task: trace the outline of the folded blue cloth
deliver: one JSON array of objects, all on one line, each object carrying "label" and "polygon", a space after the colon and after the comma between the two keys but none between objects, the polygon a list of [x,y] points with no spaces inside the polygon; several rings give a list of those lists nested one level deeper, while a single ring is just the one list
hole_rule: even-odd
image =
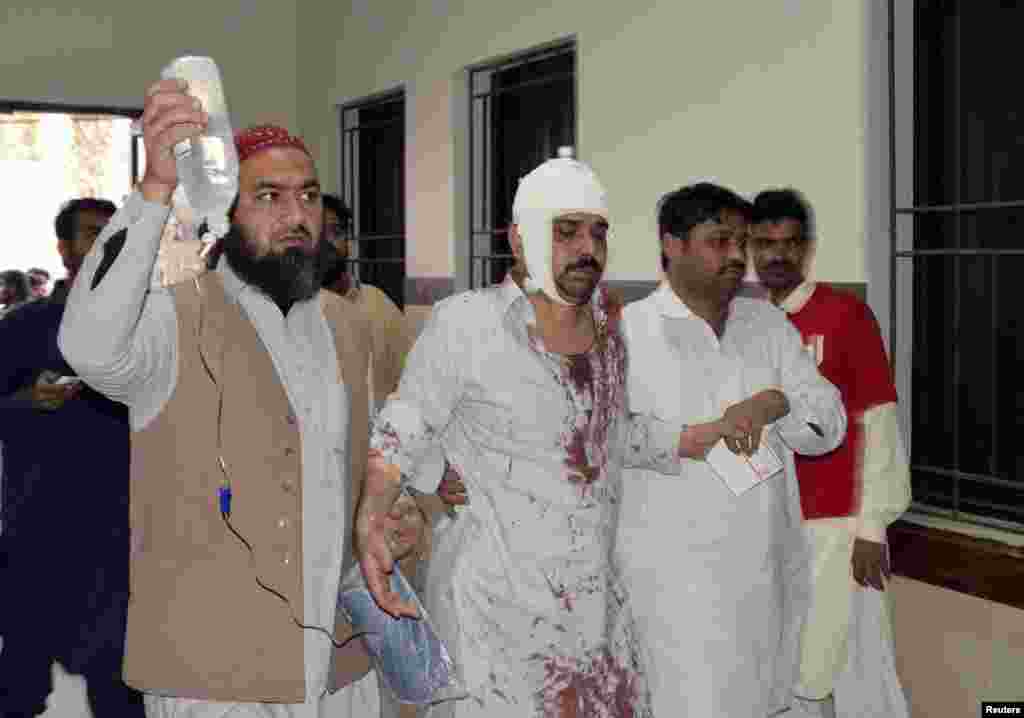
[{"label": "folded blue cloth", "polygon": [[467,693],[447,648],[434,629],[427,612],[396,564],[391,577],[391,589],[418,608],[420,619],[394,618],[379,608],[366,586],[359,566],[354,566],[343,582],[339,594],[339,607],[351,624],[355,633],[360,637],[385,683],[400,703],[423,705],[466,697]]}]

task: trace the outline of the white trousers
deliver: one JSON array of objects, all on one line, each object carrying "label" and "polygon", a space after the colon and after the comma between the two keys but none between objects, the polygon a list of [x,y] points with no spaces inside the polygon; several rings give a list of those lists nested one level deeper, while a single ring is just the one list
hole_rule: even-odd
[{"label": "white trousers", "polygon": [[822,700],[795,699],[791,714],[795,718],[910,718],[905,696],[895,668],[895,660],[889,624],[888,595],[877,590],[859,588],[851,594],[851,613],[846,662],[836,677],[833,695]]},{"label": "white trousers", "polygon": [[148,694],[144,697],[147,718],[377,718],[382,715],[376,672],[372,671],[357,682],[319,700],[298,704],[252,703],[233,703],[160,696]]}]

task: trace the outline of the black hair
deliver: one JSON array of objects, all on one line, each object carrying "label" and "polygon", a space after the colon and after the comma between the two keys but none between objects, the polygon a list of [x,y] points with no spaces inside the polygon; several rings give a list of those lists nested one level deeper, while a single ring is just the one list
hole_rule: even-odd
[{"label": "black hair", "polygon": [[322,286],[328,288],[335,284],[344,275],[349,272],[348,263],[338,250],[333,243],[321,239],[319,248],[324,268],[322,278]]},{"label": "black hair", "polygon": [[31,285],[27,274],[19,270],[7,270],[0,273],[0,282],[3,286],[13,288],[15,294],[12,303],[17,303],[25,301],[30,297],[31,291]]},{"label": "black hair", "polygon": [[113,217],[117,210],[116,205],[110,200],[86,197],[69,200],[62,206],[55,219],[54,227],[57,238],[62,241],[73,241],[77,228],[77,216],[80,211],[98,211]]},{"label": "black hair", "polygon": [[791,188],[781,188],[762,191],[756,197],[753,204],[753,222],[778,222],[789,219],[798,222],[801,227],[801,234],[805,240],[813,240],[813,212],[805,197],[798,190]]},{"label": "black hair", "polygon": [[324,209],[333,211],[338,218],[343,227],[348,228],[352,220],[352,213],[341,198],[337,195],[327,193],[323,193],[322,198]]},{"label": "black hair", "polygon": [[[729,210],[739,212],[749,220],[752,213],[752,204],[729,189],[709,182],[703,182],[680,188],[663,196],[657,204],[657,222],[660,243],[666,233],[683,240],[688,239],[689,233],[694,227],[708,221],[720,222],[722,213]],[[668,270],[668,257],[662,249],[661,257],[662,269]]]},{"label": "black hair", "polygon": [[[207,254],[205,260],[207,269],[211,270],[215,268],[223,252],[223,244],[222,239],[216,241]],[[227,215],[229,222],[233,225],[240,198],[237,193],[229,208]],[[197,226],[196,234],[197,238],[201,238],[209,229],[208,224],[205,220]]]},{"label": "black hair", "polygon": [[[325,245],[321,250],[325,257],[325,269],[322,281],[324,287],[330,287],[340,280],[344,275],[351,271],[346,257],[343,257],[333,243],[324,239],[321,244]],[[338,195],[323,192],[322,197],[324,209],[334,212],[343,228],[350,229],[352,221],[352,212]]]}]

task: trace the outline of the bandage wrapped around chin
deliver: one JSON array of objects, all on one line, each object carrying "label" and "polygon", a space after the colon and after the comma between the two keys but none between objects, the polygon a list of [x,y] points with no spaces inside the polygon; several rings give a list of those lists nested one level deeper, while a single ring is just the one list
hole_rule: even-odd
[{"label": "bandage wrapped around chin", "polygon": [[564,304],[571,304],[560,296],[557,290],[552,263],[552,228],[555,217],[573,213],[585,213],[597,215],[608,221],[608,212],[605,189],[589,166],[577,160],[564,156],[544,162],[520,180],[513,206],[513,216],[522,240],[524,258],[529,275],[526,280],[526,292],[543,291],[551,300]]}]

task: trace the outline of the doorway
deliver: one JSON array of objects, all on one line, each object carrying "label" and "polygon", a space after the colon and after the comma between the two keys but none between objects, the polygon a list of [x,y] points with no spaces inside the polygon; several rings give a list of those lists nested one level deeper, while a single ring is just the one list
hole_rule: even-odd
[{"label": "doorway", "polygon": [[139,158],[131,131],[131,121],[141,113],[136,110],[76,107],[0,102],[0,194],[5,200],[5,228],[0,244],[0,270],[40,268],[50,273],[51,283],[65,275],[57,248],[53,222],[63,203],[74,197],[95,197],[109,199],[120,206],[131,191],[138,173]]}]

